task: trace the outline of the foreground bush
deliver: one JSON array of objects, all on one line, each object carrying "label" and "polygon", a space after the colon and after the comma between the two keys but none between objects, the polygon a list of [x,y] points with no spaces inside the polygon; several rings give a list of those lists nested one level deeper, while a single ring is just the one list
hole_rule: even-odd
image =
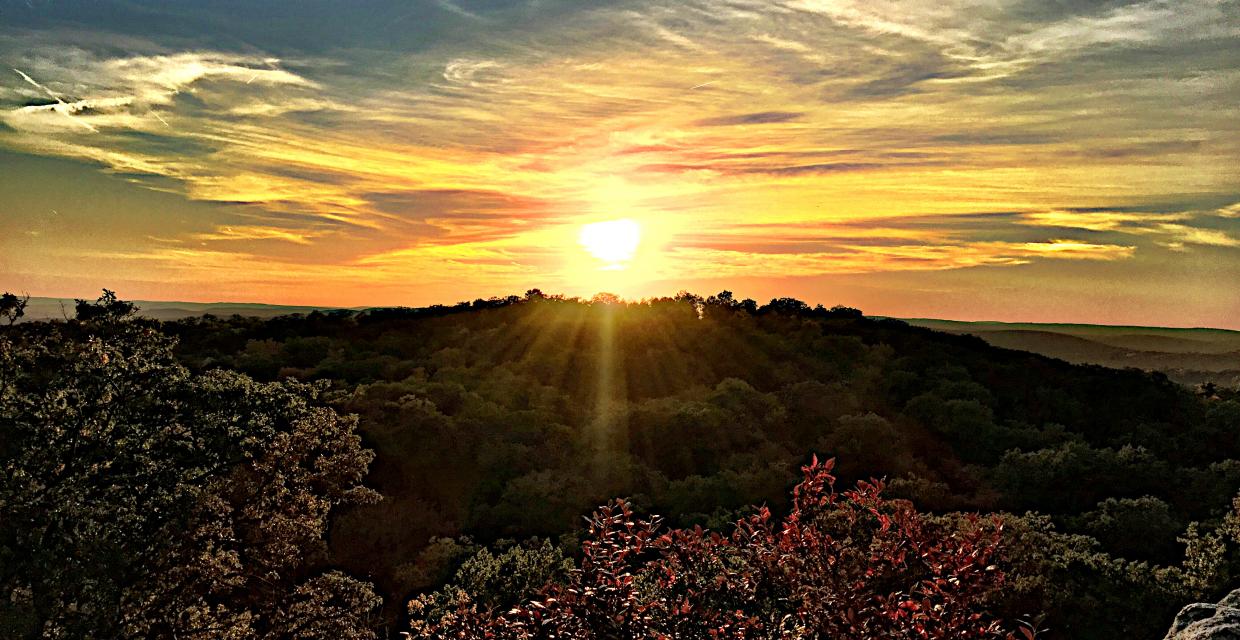
[{"label": "foreground bush", "polygon": [[0,638],[90,638],[153,637],[189,639],[356,639],[373,637],[371,617],[379,602],[371,587],[339,573],[313,570],[326,551],[324,533],[332,507],[369,500],[373,495],[359,483],[371,458],[354,432],[355,422],[313,402],[316,389],[299,383],[257,383],[240,374],[220,371],[193,376],[173,360],[171,341],[149,324],[132,317],[133,307],[107,294],[96,303],[79,303],[77,321],[8,326],[0,334]]},{"label": "foreground bush", "polygon": [[[410,604],[412,636],[425,639],[642,638],[804,638],[861,639],[1012,638],[1014,629],[988,612],[1005,579],[1001,569],[1003,524],[996,519],[968,518],[953,528],[931,525],[907,502],[882,498],[882,483],[859,483],[856,489],[840,493],[834,491],[833,462],[812,461],[793,492],[792,511],[778,524],[765,508],[737,522],[730,536],[695,528],[661,531],[659,518],[638,519],[624,500],[601,508],[591,517],[580,564],[564,582],[550,584],[532,599],[503,612],[477,604],[464,590],[422,596]],[[1033,630],[1022,628],[1022,637],[1033,638]]]}]

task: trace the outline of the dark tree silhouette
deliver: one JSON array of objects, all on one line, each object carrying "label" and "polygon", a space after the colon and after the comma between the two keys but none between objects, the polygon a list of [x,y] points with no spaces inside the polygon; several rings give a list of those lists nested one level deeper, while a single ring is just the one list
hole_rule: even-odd
[{"label": "dark tree silhouette", "polygon": [[19,296],[10,292],[4,292],[0,297],[0,317],[6,319],[9,325],[16,323],[19,319],[23,317],[29,301],[29,295]]}]

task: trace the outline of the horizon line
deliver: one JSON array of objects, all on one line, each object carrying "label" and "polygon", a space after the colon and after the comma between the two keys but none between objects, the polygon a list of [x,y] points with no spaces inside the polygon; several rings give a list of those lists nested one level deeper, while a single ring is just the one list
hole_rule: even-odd
[{"label": "horizon line", "polygon": [[[1240,334],[1240,329],[1208,326],[1180,326],[1096,323],[1067,321],[1046,321],[967,319],[919,316],[897,316],[882,314],[867,314],[861,310],[865,317],[873,319],[892,319],[909,322],[925,321],[964,324],[985,324],[1112,328],[1117,329],[1152,329],[1178,331],[1215,331]],[[290,309],[363,311],[377,309],[423,309],[438,306],[449,306],[481,300],[503,299],[509,296],[490,296],[452,302],[417,305],[401,305],[397,304],[379,305],[344,306],[306,304],[291,304],[263,302],[170,300],[142,299],[124,299],[137,305],[148,303],[168,305],[231,306],[262,307],[276,309]],[[31,301],[38,300],[63,303],[91,299],[87,298],[29,295]],[[567,300],[589,301],[589,297],[543,292],[546,297],[560,296]],[[618,296],[625,303],[639,303],[674,296],[654,296],[637,299],[630,299]],[[822,304],[803,301],[807,304]]]}]

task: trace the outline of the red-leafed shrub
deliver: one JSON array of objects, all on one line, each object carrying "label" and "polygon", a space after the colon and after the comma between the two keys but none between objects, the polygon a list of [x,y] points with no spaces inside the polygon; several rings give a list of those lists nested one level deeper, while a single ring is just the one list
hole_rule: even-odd
[{"label": "red-leafed shrub", "polygon": [[[988,613],[988,604],[1005,579],[996,564],[1002,548],[1002,523],[995,519],[967,518],[964,525],[950,528],[924,521],[909,502],[882,498],[882,482],[859,483],[856,489],[837,494],[834,488],[833,461],[815,461],[803,468],[804,480],[794,489],[792,511],[779,524],[765,508],[738,522],[730,535],[695,529],[660,531],[660,518],[638,519],[624,500],[601,508],[591,517],[582,559],[565,584],[549,584],[537,597],[508,611],[487,610],[473,603],[465,592],[446,607],[426,596],[411,602],[412,637],[432,639],[715,638],[826,638],[835,640],[1008,638],[1014,630]],[[1033,638],[1032,629],[1020,628],[1021,638]]]}]

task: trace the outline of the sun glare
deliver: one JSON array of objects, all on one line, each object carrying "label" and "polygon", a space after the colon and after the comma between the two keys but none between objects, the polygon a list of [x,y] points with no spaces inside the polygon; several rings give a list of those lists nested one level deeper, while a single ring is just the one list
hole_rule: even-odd
[{"label": "sun glare", "polygon": [[583,226],[578,239],[583,248],[593,256],[604,263],[603,270],[619,270],[626,269],[633,258],[641,239],[641,226],[635,221],[628,218],[593,223]]}]

